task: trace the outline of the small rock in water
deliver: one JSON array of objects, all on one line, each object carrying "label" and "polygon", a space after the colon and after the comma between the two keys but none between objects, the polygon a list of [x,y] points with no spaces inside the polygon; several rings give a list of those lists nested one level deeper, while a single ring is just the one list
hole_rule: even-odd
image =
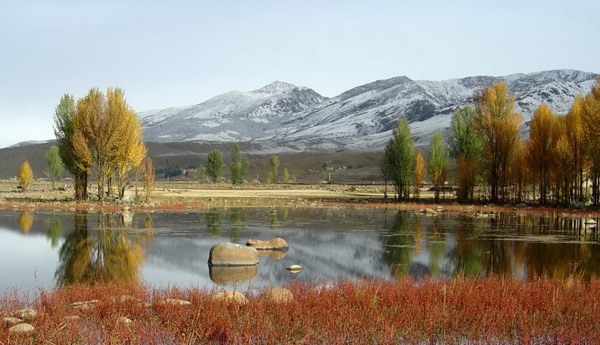
[{"label": "small rock in water", "polygon": [[303,267],[299,265],[292,265],[288,267],[287,266],[287,270],[291,272],[292,273],[297,273],[303,269]]},{"label": "small rock in water", "polygon": [[12,333],[21,334],[33,332],[35,329],[31,324],[25,323],[22,323],[18,324],[9,328],[9,333]]}]

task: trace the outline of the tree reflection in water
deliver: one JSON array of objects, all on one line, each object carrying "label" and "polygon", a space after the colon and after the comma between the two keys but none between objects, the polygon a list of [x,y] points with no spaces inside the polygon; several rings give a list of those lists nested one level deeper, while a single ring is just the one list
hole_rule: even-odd
[{"label": "tree reflection in water", "polygon": [[53,213],[53,216],[47,220],[46,219],[47,230],[46,234],[48,238],[51,242],[51,247],[54,248],[58,247],[59,240],[62,236],[64,231],[64,227],[62,222],[60,218],[55,217]]},{"label": "tree reflection in water", "polygon": [[411,228],[410,222],[412,215],[403,211],[398,211],[395,215],[393,222],[388,231],[381,234],[382,243],[385,249],[383,255],[384,259],[391,268],[393,277],[399,278],[407,275],[412,262],[413,250],[415,243],[414,234]]},{"label": "tree reflection in water", "polygon": [[116,222],[111,214],[98,214],[98,230],[93,233],[97,236],[93,237],[88,228],[88,215],[84,212],[77,212],[74,217],[74,232],[67,236],[59,252],[59,265],[55,274],[55,279],[58,286],[63,286],[78,283],[92,284],[99,282],[139,283],[141,265],[144,260],[144,254],[139,244],[140,238],[139,234],[130,239],[124,230],[113,229],[113,227],[122,226],[122,217],[119,216]]},{"label": "tree reflection in water", "polygon": [[30,230],[33,224],[34,218],[34,213],[28,210],[23,210],[25,211],[22,211],[17,219],[23,233],[28,233]]}]

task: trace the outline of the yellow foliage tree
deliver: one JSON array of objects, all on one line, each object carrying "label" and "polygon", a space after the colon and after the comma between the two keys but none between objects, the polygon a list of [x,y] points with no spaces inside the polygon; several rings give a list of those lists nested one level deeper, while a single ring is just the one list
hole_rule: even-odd
[{"label": "yellow foliage tree", "polygon": [[23,233],[28,233],[33,225],[34,217],[33,213],[29,211],[25,210],[26,211],[22,211],[18,218],[18,222],[20,226]]},{"label": "yellow foliage tree", "polygon": [[144,168],[144,186],[145,198],[146,202],[149,202],[152,192],[154,189],[154,181],[155,179],[153,161],[149,158],[148,157],[145,161]]},{"label": "yellow foliage tree", "polygon": [[485,169],[491,189],[491,201],[495,202],[499,200],[499,194],[503,191],[506,184],[507,166],[511,156],[514,152],[519,136],[519,128],[522,122],[522,117],[514,111],[515,98],[508,91],[507,83],[495,83],[475,94],[474,99],[476,109],[475,128],[481,138],[483,155],[482,164]]},{"label": "yellow foliage tree", "polygon": [[583,130],[586,149],[591,165],[591,170],[593,181],[593,204],[598,205],[600,197],[600,190],[599,186],[600,178],[600,96],[600,77],[593,86],[591,91],[583,98],[581,106],[581,114],[583,122]]},{"label": "yellow foliage tree", "polygon": [[415,157],[415,172],[413,177],[414,191],[414,197],[419,199],[420,193],[420,188],[424,180],[427,175],[426,163],[422,153],[419,149]]},{"label": "yellow foliage tree", "polygon": [[541,104],[535,111],[530,124],[530,136],[527,154],[527,161],[532,172],[539,183],[540,203],[544,204],[547,203],[547,195],[550,179],[550,171],[553,164],[553,160],[555,152],[556,136],[554,133],[555,127],[556,117],[552,112],[549,106],[545,104]]},{"label": "yellow foliage tree", "polygon": [[555,139],[553,160],[550,170],[554,184],[555,195],[557,200],[567,204],[572,198],[574,182],[577,180],[577,173],[574,155],[567,133],[568,132],[567,123],[567,117],[557,117],[555,122],[554,135]]},{"label": "yellow foliage tree", "polygon": [[572,156],[572,172],[576,174],[576,180],[574,184],[576,196],[579,201],[583,201],[583,173],[587,166],[587,157],[585,147],[584,132],[583,123],[581,115],[583,98],[578,96],[574,101],[569,112],[565,117],[566,136],[569,144],[569,149]]},{"label": "yellow foliage tree", "polygon": [[519,139],[516,146],[515,151],[511,158],[511,161],[509,165],[510,184],[514,187],[513,196],[514,194],[514,201],[519,202],[523,201],[525,199],[527,182],[528,182],[527,155],[527,146],[523,140]]},{"label": "yellow foliage tree", "polygon": [[123,197],[125,185],[131,180],[131,171],[137,171],[146,154],[146,149],[142,136],[142,126],[135,113],[125,101],[124,92],[117,88],[108,88],[106,94],[93,87],[86,96],[77,101],[77,111],[74,117],[74,126],[72,138],[72,150],[75,157],[77,168],[89,175],[94,168],[98,183],[98,198],[103,199],[105,195],[111,193],[111,184],[113,176],[117,176],[118,182],[119,196]]},{"label": "yellow foliage tree", "polygon": [[17,178],[19,182],[19,187],[24,191],[26,191],[31,182],[34,178],[34,174],[30,165],[28,161],[24,161],[21,166],[18,172],[17,177]]},{"label": "yellow foliage tree", "polygon": [[131,179],[130,172],[137,171],[146,156],[147,150],[142,137],[142,126],[134,111],[128,106],[125,100],[123,91],[120,89],[107,89],[108,112],[108,116],[119,125],[114,131],[115,141],[114,150],[110,159],[111,163],[114,167],[118,180],[119,197],[123,198],[125,186]]}]

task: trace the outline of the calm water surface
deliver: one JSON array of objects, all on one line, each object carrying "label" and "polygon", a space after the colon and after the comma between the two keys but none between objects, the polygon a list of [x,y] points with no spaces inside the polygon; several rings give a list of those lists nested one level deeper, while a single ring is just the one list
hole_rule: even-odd
[{"label": "calm water surface", "polygon": [[[0,211],[0,292],[8,289],[33,290],[39,287],[48,288],[78,282],[110,281],[125,282],[143,282],[156,287],[172,286],[213,288],[224,285],[247,289],[260,289],[266,286],[278,286],[292,281],[329,282],[341,279],[394,279],[408,275],[418,278],[426,276],[485,276],[492,273],[522,279],[543,275],[562,279],[576,273],[585,277],[600,273],[600,244],[596,233],[586,228],[582,220],[515,215],[490,218],[480,218],[442,214],[433,217],[402,211],[342,208],[280,209],[263,209],[230,208],[188,213],[74,213],[19,211]],[[249,238],[266,240],[273,237],[284,237],[290,246],[290,251],[261,256],[257,269],[211,271],[207,265],[209,249],[215,244],[223,242],[245,243]],[[294,263],[305,267],[300,273],[292,274],[285,269]]]}]

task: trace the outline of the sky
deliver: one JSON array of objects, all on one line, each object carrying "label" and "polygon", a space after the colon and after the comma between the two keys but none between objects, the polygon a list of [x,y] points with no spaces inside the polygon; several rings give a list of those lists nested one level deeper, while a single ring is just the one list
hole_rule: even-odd
[{"label": "sky", "polygon": [[125,92],[127,101],[134,110],[141,111],[196,104],[228,91],[251,91],[277,80],[311,88],[325,96],[333,97],[351,88],[377,80],[404,75],[415,80],[443,80],[476,75],[498,76],[555,69],[572,69],[600,73],[600,0],[549,1],[527,0],[464,0],[326,1],[306,0],[174,1],[136,0],[72,1],[68,0],[42,1],[5,0],[0,3],[0,148],[24,141],[53,139],[54,110],[62,95],[68,93],[80,99],[91,88],[121,87]]}]

